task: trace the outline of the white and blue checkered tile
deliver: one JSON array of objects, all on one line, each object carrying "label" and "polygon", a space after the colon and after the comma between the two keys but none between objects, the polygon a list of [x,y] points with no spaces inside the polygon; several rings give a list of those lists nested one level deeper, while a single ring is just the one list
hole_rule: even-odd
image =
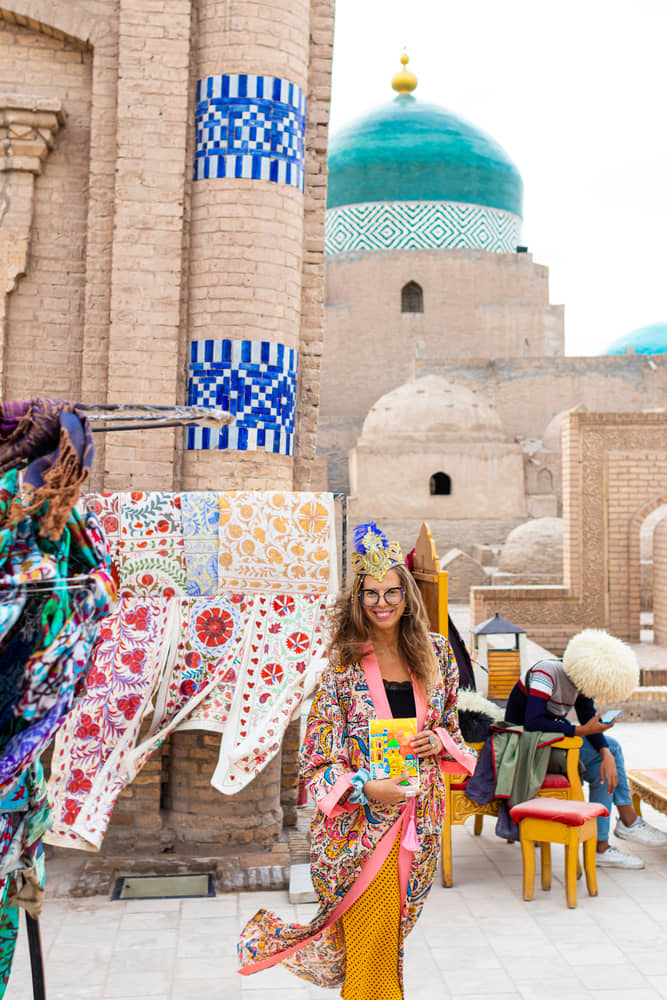
[{"label": "white and blue checkered tile", "polygon": [[224,408],[235,415],[235,422],[218,431],[196,426],[188,428],[186,448],[190,450],[227,449],[245,451],[263,450],[282,455],[293,455],[297,384],[298,353],[280,343],[244,340],[202,340],[192,342],[190,352],[188,395],[188,404]]},{"label": "white and blue checkered tile", "polygon": [[229,177],[266,180],[304,188],[305,124],[306,98],[298,86],[280,78],[241,74],[221,74],[199,80],[197,87],[196,125],[195,180]]}]

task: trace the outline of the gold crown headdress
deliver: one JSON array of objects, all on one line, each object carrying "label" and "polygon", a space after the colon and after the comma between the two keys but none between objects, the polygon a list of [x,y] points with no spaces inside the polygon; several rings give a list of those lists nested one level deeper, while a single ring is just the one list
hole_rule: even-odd
[{"label": "gold crown headdress", "polygon": [[397,565],[405,563],[399,542],[388,542],[387,538],[373,521],[357,526],[353,534],[354,550],[351,557],[353,571],[358,575],[370,575],[381,581],[387,572]]}]

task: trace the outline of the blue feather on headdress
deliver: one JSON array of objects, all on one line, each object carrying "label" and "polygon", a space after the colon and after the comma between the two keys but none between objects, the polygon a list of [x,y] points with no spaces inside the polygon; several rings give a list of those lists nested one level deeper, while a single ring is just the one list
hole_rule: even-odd
[{"label": "blue feather on headdress", "polygon": [[399,542],[389,542],[385,534],[372,521],[357,526],[353,533],[353,543],[355,551],[351,555],[352,566],[355,574],[366,574],[374,576],[377,580],[382,580],[387,571],[397,565],[403,563],[403,558]]},{"label": "blue feather on headdress", "polygon": [[355,550],[362,554],[368,553],[368,547],[365,541],[366,537],[369,533],[377,538],[382,544],[382,548],[386,548],[388,543],[387,538],[373,521],[367,523],[358,525],[355,529],[353,535],[353,541]]}]

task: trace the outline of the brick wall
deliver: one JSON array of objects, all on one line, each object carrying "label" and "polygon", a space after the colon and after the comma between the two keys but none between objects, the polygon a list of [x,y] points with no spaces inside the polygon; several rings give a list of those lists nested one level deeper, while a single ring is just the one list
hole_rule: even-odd
[{"label": "brick wall", "polygon": [[281,787],[280,777],[281,759],[279,753],[249,786],[233,796],[224,796],[210,785],[210,780],[218,759],[220,740],[219,735],[194,732],[176,733],[170,737],[170,761],[166,784],[163,791],[164,823],[167,834],[174,843],[206,845],[211,849],[244,845],[266,845],[276,841],[282,828]]},{"label": "brick wall", "polygon": [[575,412],[563,422],[563,444],[564,587],[474,588],[471,594],[473,624],[480,622],[497,612],[528,631],[530,637],[555,653],[561,653],[569,638],[583,627],[605,628],[626,641],[639,642],[640,586],[640,527],[647,516],[667,501],[667,421],[663,413],[593,413]]},{"label": "brick wall", "polygon": [[300,350],[299,401],[295,439],[294,489],[309,489],[316,452],[319,409],[321,364],[324,340],[324,294],[325,272],[324,237],[326,201],[328,129],[333,48],[334,0],[312,0],[310,7],[310,39],[308,73],[308,98],[306,132],[306,173],[305,182],[299,346]]},{"label": "brick wall", "polygon": [[653,634],[654,642],[659,645],[667,646],[667,518],[658,522],[653,533]]},{"label": "brick wall", "polygon": [[[298,349],[301,359],[295,458],[261,452],[182,452],[182,432],[165,431],[99,437],[92,484],[94,489],[269,489],[308,485],[315,444],[322,334],[326,152],[333,28],[333,0],[231,0],[18,0],[0,9],[0,91],[58,97],[68,117],[34,189],[29,269],[8,301],[7,337],[8,379],[2,395],[20,397],[41,393],[84,398],[87,402],[184,402],[186,394],[187,344],[192,338],[268,339]],[[216,846],[266,843],[278,837],[284,808],[293,821],[298,739],[290,728],[282,759],[278,757],[246,791],[230,800],[209,787],[220,739],[208,734],[176,733],[119,799],[105,848],[110,851],[203,840]],[[195,85],[201,76],[223,72],[274,75],[297,83],[307,94],[305,191],[282,184],[235,181],[193,185]]]},{"label": "brick wall", "polygon": [[[178,369],[180,347],[186,134],[191,115],[188,94],[190,59],[191,0],[120,0],[115,198],[108,363],[108,398],[116,402],[176,403],[182,399],[182,374]],[[150,432],[128,435],[110,435],[106,440],[105,483],[106,489],[171,489],[174,485],[175,431]]]},{"label": "brick wall", "polygon": [[0,18],[0,93],[29,95],[60,100],[68,121],[55,138],[55,146],[44,163],[41,175],[34,179],[33,204],[29,205],[33,182],[32,174],[22,175],[20,189],[13,181],[8,192],[10,200],[23,199],[26,213],[33,215],[29,228],[29,267],[7,300],[3,396],[9,399],[21,399],[39,394],[73,398],[80,396],[84,321],[86,228],[91,106],[91,53],[70,40],[54,38]]},{"label": "brick wall", "polygon": [[[328,294],[326,312],[327,337],[322,366],[322,388],[317,452],[328,459],[331,488],[348,489],[348,451],[356,445],[367,412],[382,395],[412,379],[435,373],[480,394],[494,406],[509,438],[540,438],[555,415],[581,404],[591,411],[635,411],[667,405],[667,366],[658,356],[655,369],[650,369],[642,355],[598,357],[551,357],[547,360],[523,355],[502,356],[496,337],[476,321],[472,302],[468,321],[476,336],[467,357],[453,357],[451,327],[425,314],[400,314],[400,297],[392,298],[382,335],[367,336],[364,324],[375,330],[368,305],[357,320],[357,302],[332,302]],[[327,264],[328,282],[332,264]]]},{"label": "brick wall", "polygon": [[297,819],[296,806],[298,794],[299,774],[298,758],[301,739],[301,719],[297,718],[290,723],[284,735],[282,745],[281,794],[280,800],[283,811],[283,822],[285,826],[295,826]]}]

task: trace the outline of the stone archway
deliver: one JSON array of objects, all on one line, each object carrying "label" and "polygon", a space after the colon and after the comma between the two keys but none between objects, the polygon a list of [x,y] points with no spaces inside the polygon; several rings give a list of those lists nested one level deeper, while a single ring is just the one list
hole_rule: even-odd
[{"label": "stone archway", "polygon": [[634,641],[639,641],[641,631],[640,626],[642,606],[642,530],[667,503],[667,493],[661,493],[654,496],[635,511],[628,525],[628,609],[629,621]]},{"label": "stone archway", "polygon": [[667,517],[663,517],[657,522],[653,534],[653,640],[657,645],[667,646]]}]

